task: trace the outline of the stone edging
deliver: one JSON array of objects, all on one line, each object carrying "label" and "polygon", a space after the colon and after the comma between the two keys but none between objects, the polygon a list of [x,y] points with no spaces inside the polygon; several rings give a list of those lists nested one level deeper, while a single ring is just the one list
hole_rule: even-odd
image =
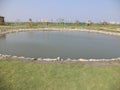
[{"label": "stone edging", "polygon": [[[111,35],[120,36],[120,33],[116,33],[103,31],[92,30],[80,29],[68,29],[54,28],[39,28],[37,29],[24,29],[10,30],[0,31],[0,36],[10,33],[20,32],[31,31],[69,31],[67,32],[71,31],[75,31],[88,32],[97,33]],[[21,56],[21,57],[16,56],[6,55],[0,54],[0,60],[5,59],[9,59],[7,58],[14,59],[26,60],[30,60],[45,61],[118,61],[119,60],[120,62],[120,58],[118,57],[119,58],[105,59],[68,59],[64,60],[59,57],[55,58],[56,59],[47,58],[41,59],[43,58],[33,58],[25,57]]]},{"label": "stone edging", "polygon": [[105,59],[85,59],[79,58],[81,59],[73,59],[67,58],[69,59],[64,60],[59,57],[53,59],[49,58],[32,58],[20,56],[21,57],[9,55],[4,55],[0,54],[0,60],[9,59],[22,60],[27,60],[34,61],[32,60],[39,61],[120,61],[120,56],[119,58]]},{"label": "stone edging", "polygon": [[70,31],[74,31],[87,32],[98,33],[102,34],[113,35],[120,36],[120,33],[113,32],[109,32],[100,30],[94,30],[80,29],[76,29],[62,28],[64,29],[60,28],[41,28],[33,29],[35,28],[31,29],[33,28],[29,29],[20,29],[14,30],[16,29],[12,30],[2,30],[4,31],[0,30],[0,35],[2,35],[10,33],[19,32],[32,31],[65,31],[69,32]]}]

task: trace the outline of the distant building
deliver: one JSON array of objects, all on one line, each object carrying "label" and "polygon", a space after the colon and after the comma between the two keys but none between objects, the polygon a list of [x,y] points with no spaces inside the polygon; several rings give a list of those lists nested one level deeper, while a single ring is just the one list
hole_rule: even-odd
[{"label": "distant building", "polygon": [[0,25],[3,25],[4,23],[4,17],[2,16],[0,16]]},{"label": "distant building", "polygon": [[120,24],[119,22],[112,21],[108,23],[111,24],[115,25]]},{"label": "distant building", "polygon": [[49,20],[40,20],[40,22],[44,23],[49,22]]}]

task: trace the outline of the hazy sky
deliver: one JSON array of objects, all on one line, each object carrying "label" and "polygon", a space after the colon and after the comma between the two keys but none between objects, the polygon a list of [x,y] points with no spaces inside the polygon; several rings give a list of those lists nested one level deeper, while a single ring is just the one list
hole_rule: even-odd
[{"label": "hazy sky", "polygon": [[0,15],[5,16],[5,20],[8,21],[18,21],[18,20],[22,21],[26,21],[30,18],[34,19],[33,20],[33,21],[37,21],[43,19],[55,20],[59,18],[63,18],[66,20],[73,20],[73,21],[77,20],[82,21],[91,20],[95,22],[101,21],[102,20],[111,21],[115,21],[120,22],[120,0],[0,0]]}]

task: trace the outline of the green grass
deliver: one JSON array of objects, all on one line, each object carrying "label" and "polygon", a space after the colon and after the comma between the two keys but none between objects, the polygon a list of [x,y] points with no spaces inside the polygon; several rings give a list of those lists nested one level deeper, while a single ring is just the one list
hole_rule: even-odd
[{"label": "green grass", "polygon": [[41,64],[30,62],[25,62],[9,60],[1,60],[0,63],[0,90],[120,90],[120,66],[98,66],[100,67],[94,66],[84,66],[76,64],[48,64],[50,63],[45,64]]},{"label": "green grass", "polygon": [[109,24],[105,25],[99,24],[92,24],[89,26],[88,26],[84,23],[66,23],[62,24],[58,23],[44,23],[36,22],[32,22],[31,27],[28,22],[17,23],[13,22],[14,23],[7,23],[6,21],[5,25],[0,25],[0,30],[4,30],[17,29],[21,29],[36,28],[69,28],[76,29],[74,28],[83,29],[96,30],[100,30],[112,32],[120,32],[120,25],[113,25]]}]

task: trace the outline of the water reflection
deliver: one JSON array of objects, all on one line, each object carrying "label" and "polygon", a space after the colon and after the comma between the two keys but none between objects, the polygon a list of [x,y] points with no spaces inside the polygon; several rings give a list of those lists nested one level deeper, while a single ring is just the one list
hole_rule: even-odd
[{"label": "water reflection", "polygon": [[2,34],[4,35],[0,35],[0,41],[2,39],[6,39],[6,34]]}]

